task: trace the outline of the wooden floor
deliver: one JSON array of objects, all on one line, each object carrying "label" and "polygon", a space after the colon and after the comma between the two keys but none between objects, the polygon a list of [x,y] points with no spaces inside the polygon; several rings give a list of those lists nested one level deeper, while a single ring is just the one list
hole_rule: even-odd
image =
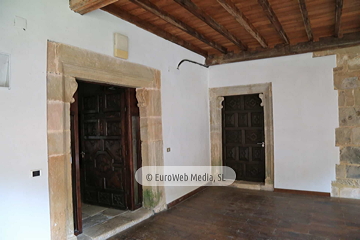
[{"label": "wooden floor", "polygon": [[159,214],[109,239],[112,240],[126,239],[130,240],[141,239],[175,240],[179,239],[194,240],[202,239],[206,240],[215,239],[297,239],[305,240],[310,239],[360,239],[360,200],[339,199],[326,197],[310,196],[285,193],[244,190],[228,187],[208,187],[203,191],[165,212]]}]

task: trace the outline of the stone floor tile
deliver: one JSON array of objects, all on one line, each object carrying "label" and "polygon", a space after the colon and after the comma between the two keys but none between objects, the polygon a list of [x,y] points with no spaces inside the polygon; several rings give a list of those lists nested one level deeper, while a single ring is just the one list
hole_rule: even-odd
[{"label": "stone floor tile", "polygon": [[102,212],[107,209],[107,208],[99,206],[89,205],[88,206],[82,207],[82,212],[90,216],[93,216]]},{"label": "stone floor tile", "polygon": [[110,208],[105,210],[101,213],[103,214],[110,217],[114,217],[127,212],[126,210],[110,209]]},{"label": "stone floor tile", "polygon": [[108,220],[110,219],[106,216],[102,214],[98,214],[87,218],[83,221],[83,229],[85,229],[93,226],[96,225],[103,223]]}]

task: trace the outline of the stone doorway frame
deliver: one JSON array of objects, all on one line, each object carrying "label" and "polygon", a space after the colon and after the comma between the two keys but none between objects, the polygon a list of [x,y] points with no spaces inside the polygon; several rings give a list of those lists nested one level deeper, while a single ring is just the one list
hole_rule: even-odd
[{"label": "stone doorway frame", "polygon": [[[59,43],[48,41],[47,48],[47,127],[49,195],[50,209],[51,239],[76,239],[74,234],[71,163],[70,104],[74,101],[73,96],[78,86],[76,79],[90,82],[108,84],[119,86],[136,88],[136,95],[140,112],[140,129],[142,160],[142,166],[163,166],[163,147],[161,103],[161,86],[160,71],[138,64],[131,63],[120,59]],[[143,187],[143,206],[157,212],[166,209],[165,191],[164,187]]]},{"label": "stone doorway frame", "polygon": [[[222,144],[222,103],[225,96],[243,95],[250,94],[259,94],[259,96],[262,100],[262,105],[264,108],[264,119],[265,141],[265,183],[257,188],[263,190],[274,191],[274,146],[273,123],[273,112],[272,89],[272,83],[262,83],[264,84],[259,84],[232,86],[228,87],[212,88],[209,89],[210,106],[210,124],[211,158],[211,166],[223,166],[222,151],[223,153]],[[250,183],[249,184],[245,183],[238,184],[235,182],[234,186],[254,189],[254,184]]]}]

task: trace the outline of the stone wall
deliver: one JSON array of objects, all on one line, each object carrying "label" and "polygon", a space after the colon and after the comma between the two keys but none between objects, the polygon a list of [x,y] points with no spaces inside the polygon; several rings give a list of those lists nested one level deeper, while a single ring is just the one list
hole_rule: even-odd
[{"label": "stone wall", "polygon": [[337,66],[333,69],[334,79],[334,87],[338,92],[339,122],[339,126],[335,131],[336,138],[335,143],[339,148],[340,152],[340,164],[336,164],[336,180],[332,182],[332,191],[331,196],[335,197],[350,198],[356,198],[360,199],[360,46],[343,49],[314,53],[314,56],[323,56],[336,54]]}]

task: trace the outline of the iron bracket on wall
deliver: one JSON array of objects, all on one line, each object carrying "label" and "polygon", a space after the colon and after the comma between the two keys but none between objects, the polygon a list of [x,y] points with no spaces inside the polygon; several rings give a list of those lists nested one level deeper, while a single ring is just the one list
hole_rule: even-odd
[{"label": "iron bracket on wall", "polygon": [[184,59],[180,61],[177,67],[178,71],[180,66],[183,62],[188,62],[196,64],[202,66],[206,68],[209,68],[209,65],[202,64],[188,59]]}]

